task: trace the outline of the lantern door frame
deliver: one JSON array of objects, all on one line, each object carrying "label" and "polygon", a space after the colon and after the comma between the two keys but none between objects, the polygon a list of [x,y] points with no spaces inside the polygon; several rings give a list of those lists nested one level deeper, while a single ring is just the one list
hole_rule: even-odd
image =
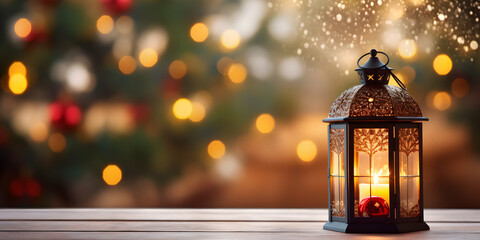
[{"label": "lantern door frame", "polygon": [[[341,123],[333,123],[328,125],[328,141],[329,145],[328,154],[328,175],[327,173],[328,179],[328,200],[329,222],[337,222],[348,223],[348,213],[350,208],[348,204],[348,164],[348,139],[347,141],[348,133],[348,125],[345,121]],[[332,199],[331,188],[332,184],[331,171],[331,152],[330,148],[331,138],[331,133],[330,135],[332,129],[343,129],[344,148],[343,150],[344,156],[343,158],[344,174],[343,178],[344,182],[344,200],[343,198],[345,209],[345,217],[332,216],[332,203],[331,205]]]},{"label": "lantern door frame", "polygon": [[[423,134],[422,123],[397,123],[395,129],[395,137],[396,135],[395,144],[395,160],[396,158],[395,166],[395,170],[396,186],[396,193],[398,193],[396,208],[397,222],[424,222],[424,212],[423,175]],[[418,129],[418,137],[419,139],[418,148],[419,160],[418,158],[419,166],[419,203],[419,207],[420,209],[419,216],[413,217],[401,217],[400,194],[400,155],[399,146],[400,142],[399,137],[399,130],[403,128],[414,128]]]},{"label": "lantern door frame", "polygon": [[390,197],[389,212],[389,217],[355,217],[355,188],[354,177],[355,179],[354,170],[354,129],[377,129],[384,128],[388,129],[388,162],[389,170],[394,169],[394,150],[394,139],[392,134],[394,123],[378,122],[348,122],[348,144],[349,150],[348,168],[348,177],[349,195],[350,197],[348,201],[349,208],[353,210],[348,213],[349,222],[352,223],[389,223],[387,224],[395,223],[395,215],[393,210],[395,205],[394,205],[396,200],[394,192],[394,185],[395,180],[391,173],[389,176],[389,199]]}]

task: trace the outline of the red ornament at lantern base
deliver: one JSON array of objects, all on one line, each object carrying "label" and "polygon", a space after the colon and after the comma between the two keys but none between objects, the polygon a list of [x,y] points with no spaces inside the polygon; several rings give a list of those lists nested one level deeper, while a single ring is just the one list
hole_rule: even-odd
[{"label": "red ornament at lantern base", "polygon": [[382,197],[374,196],[373,196],[362,199],[359,205],[358,212],[360,216],[365,217],[388,217],[389,211],[389,205]]}]

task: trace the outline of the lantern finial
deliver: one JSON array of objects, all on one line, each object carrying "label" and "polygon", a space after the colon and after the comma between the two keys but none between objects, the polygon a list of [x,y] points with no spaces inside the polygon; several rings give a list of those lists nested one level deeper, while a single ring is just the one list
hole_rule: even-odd
[{"label": "lantern finial", "polygon": [[[393,68],[387,66],[389,62],[389,57],[386,53],[379,51],[375,49],[371,49],[370,52],[363,55],[358,59],[357,63],[358,67],[355,71],[359,74],[360,82],[363,84],[374,84],[387,85],[389,81],[391,75],[398,84],[403,90],[407,90],[405,85],[392,73]],[[387,57],[387,62],[383,63],[376,55],[380,53]],[[360,66],[360,59],[370,54],[369,60],[364,64]]]}]

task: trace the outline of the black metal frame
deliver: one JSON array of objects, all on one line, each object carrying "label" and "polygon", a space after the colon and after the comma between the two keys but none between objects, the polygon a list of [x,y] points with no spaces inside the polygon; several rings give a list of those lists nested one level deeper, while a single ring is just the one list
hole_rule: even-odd
[{"label": "black metal frame", "polygon": [[[330,129],[344,129],[345,144],[344,161],[344,165],[345,171],[344,175],[345,189],[345,217],[339,217],[331,216],[331,189],[330,166],[331,162],[330,149],[328,151],[328,179],[329,221],[324,225],[324,229],[342,232],[371,232],[386,233],[407,232],[423,230],[429,230],[428,225],[424,222],[423,203],[423,146],[422,125],[421,121],[429,120],[427,118],[391,119],[376,119],[368,121],[365,119],[347,119],[325,119],[324,121],[330,123],[328,127],[328,142],[330,145]],[[390,210],[389,217],[374,217],[370,218],[362,217],[354,217],[354,210],[355,192],[354,185],[354,129],[361,128],[387,128],[389,136],[389,164],[390,174],[389,178],[390,206]],[[418,217],[400,218],[400,202],[399,200],[400,186],[398,139],[398,130],[401,128],[419,128],[419,179],[420,189],[419,200],[420,214]]]}]

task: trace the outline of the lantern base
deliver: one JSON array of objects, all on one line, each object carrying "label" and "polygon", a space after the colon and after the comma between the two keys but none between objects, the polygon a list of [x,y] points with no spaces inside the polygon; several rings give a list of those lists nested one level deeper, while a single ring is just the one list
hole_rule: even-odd
[{"label": "lantern base", "polygon": [[401,233],[418,231],[429,230],[429,226],[424,222],[416,222],[394,223],[349,223],[349,224],[341,222],[327,222],[322,229],[335,231],[339,232],[352,233]]}]

